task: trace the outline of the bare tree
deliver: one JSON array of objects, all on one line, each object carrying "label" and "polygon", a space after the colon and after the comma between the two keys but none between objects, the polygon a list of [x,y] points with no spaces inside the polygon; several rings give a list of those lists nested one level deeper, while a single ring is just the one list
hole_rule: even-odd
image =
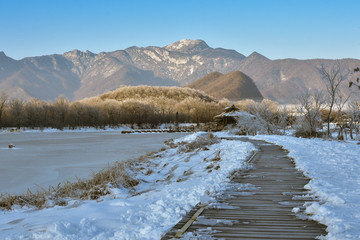
[{"label": "bare tree", "polygon": [[286,130],[286,128],[290,125],[289,122],[289,112],[286,107],[285,105],[282,109],[279,109],[277,116],[278,117],[278,121],[277,125],[281,128],[283,129],[283,133],[285,136]]},{"label": "bare tree", "polygon": [[7,94],[3,91],[1,91],[0,96],[0,128],[2,125],[2,116],[5,109],[6,103],[8,99],[8,98]]},{"label": "bare tree", "polygon": [[310,94],[307,90],[306,92],[299,96],[298,99],[299,104],[298,108],[298,112],[301,116],[297,119],[297,123],[296,136],[300,136],[307,137],[317,136],[317,128],[322,127],[321,112],[324,105],[325,101],[323,94],[319,92],[315,92],[314,94]]},{"label": "bare tree", "polygon": [[47,103],[34,98],[32,98],[27,102],[25,103],[24,108],[25,121],[24,122],[25,126],[30,127],[44,127],[45,125],[46,113],[46,109]]},{"label": "bare tree", "polygon": [[337,99],[336,100],[336,105],[338,113],[337,115],[338,121],[337,121],[339,128],[338,136],[338,140],[344,140],[344,130],[345,132],[345,138],[347,139],[346,129],[347,125],[347,119],[348,117],[343,111],[350,97],[350,94],[349,96],[345,96],[340,92]]},{"label": "bare tree", "polygon": [[66,114],[68,110],[70,105],[70,101],[63,95],[60,95],[55,101],[52,106],[54,110],[53,115],[54,123],[57,128],[61,129],[63,128],[65,124],[65,120]]},{"label": "bare tree", "polygon": [[349,129],[351,139],[354,139],[353,134],[354,129],[355,131],[357,140],[360,140],[359,136],[360,124],[360,102],[358,101],[354,101],[349,103],[349,125],[350,131]]},{"label": "bare tree", "polygon": [[9,104],[10,121],[13,127],[21,128],[23,126],[24,118],[24,101],[21,99],[12,99]]},{"label": "bare tree", "polygon": [[326,120],[327,118],[327,134],[329,138],[330,136],[330,120],[333,109],[340,90],[339,88],[341,83],[345,80],[345,76],[342,74],[340,65],[338,64],[333,66],[330,70],[325,69],[324,65],[321,67],[320,72],[322,76],[322,78],[326,86],[326,88],[328,95],[328,104],[329,110]]}]

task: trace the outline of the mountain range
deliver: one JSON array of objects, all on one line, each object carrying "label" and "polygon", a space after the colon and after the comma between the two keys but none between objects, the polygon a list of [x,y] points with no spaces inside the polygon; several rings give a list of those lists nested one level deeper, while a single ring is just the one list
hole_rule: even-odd
[{"label": "mountain range", "polygon": [[[324,86],[319,69],[322,66],[329,68],[335,64],[341,65],[343,73],[350,72],[347,76],[351,80],[353,68],[360,66],[360,59],[342,59],[338,60],[322,59],[301,60],[293,59],[287,59],[271,60],[256,52],[246,56],[234,50],[219,48],[211,48],[202,40],[192,40],[184,39],[163,47],[131,47],[124,50],[119,50],[111,52],[102,52],[97,54],[87,51],[74,50],[63,54],[57,54],[35,57],[28,57],[17,61],[0,52],[0,91],[5,91],[9,96],[27,99],[33,97],[43,100],[54,100],[61,94],[72,100],[76,100],[101,94],[108,91],[113,90],[125,85],[176,86],[185,86],[190,84],[210,73],[216,71],[223,74],[233,71],[241,71],[253,79],[256,85],[264,97],[284,103],[294,102],[296,94],[307,89],[317,89],[324,90]],[[349,90],[344,84],[343,88],[348,94]]]}]

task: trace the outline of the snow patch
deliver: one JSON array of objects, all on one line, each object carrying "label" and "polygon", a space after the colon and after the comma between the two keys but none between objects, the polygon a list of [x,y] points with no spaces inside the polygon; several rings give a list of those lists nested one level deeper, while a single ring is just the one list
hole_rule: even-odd
[{"label": "snow patch", "polygon": [[153,52],[148,50],[144,50],[145,55],[146,54],[153,59],[158,62],[160,62],[163,60],[161,59]]},{"label": "snow patch", "polygon": [[281,70],[280,73],[280,77],[281,81],[285,81],[289,80],[289,79]]},{"label": "snow patch", "polygon": [[192,57],[192,60],[196,61],[199,65],[203,65],[204,63],[200,60],[202,59],[201,56],[196,55]]}]

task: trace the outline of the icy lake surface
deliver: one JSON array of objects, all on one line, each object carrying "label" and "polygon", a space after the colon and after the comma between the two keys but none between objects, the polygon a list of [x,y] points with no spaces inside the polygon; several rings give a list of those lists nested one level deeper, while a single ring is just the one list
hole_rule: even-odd
[{"label": "icy lake surface", "polygon": [[[0,193],[25,193],[27,189],[36,190],[38,185],[47,189],[49,185],[53,186],[66,180],[75,181],[76,177],[81,178],[86,178],[90,176],[92,171],[96,172],[106,167],[113,162],[136,158],[149,152],[160,150],[164,145],[165,139],[181,137],[186,133],[122,134],[117,131],[97,131],[95,132],[34,132],[12,133],[0,133]],[[9,144],[14,144],[15,148],[11,149],[7,148]]]}]

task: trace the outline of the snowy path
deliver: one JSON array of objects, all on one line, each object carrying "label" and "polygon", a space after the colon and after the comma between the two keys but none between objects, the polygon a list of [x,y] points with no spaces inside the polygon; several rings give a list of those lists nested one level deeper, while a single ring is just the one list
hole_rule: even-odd
[{"label": "snowy path", "polygon": [[[262,141],[250,140],[251,143],[255,144],[259,151],[253,161],[255,168],[237,175],[227,189],[221,196],[217,198],[217,202],[213,203],[206,207],[198,219],[189,228],[183,237],[187,239],[199,238],[232,239],[312,239],[321,235],[326,235],[325,226],[313,221],[307,221],[299,219],[305,216],[303,212],[305,210],[304,203],[314,200],[307,196],[308,191],[303,188],[309,181],[302,173],[296,170],[294,164],[288,156],[286,151],[275,145],[266,143]],[[193,215],[197,209],[195,209],[169,232],[163,239],[170,239]]]}]

